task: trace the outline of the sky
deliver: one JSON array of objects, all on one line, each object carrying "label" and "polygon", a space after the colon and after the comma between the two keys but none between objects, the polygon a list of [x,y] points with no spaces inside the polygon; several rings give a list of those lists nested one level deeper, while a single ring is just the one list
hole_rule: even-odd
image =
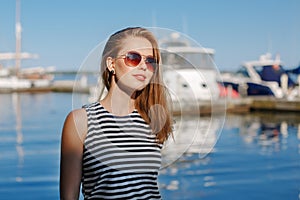
[{"label": "sky", "polygon": [[[154,0],[150,1],[142,0],[117,0],[113,1],[95,0],[21,0],[22,47],[22,51],[39,54],[39,59],[22,61],[22,67],[43,66],[55,66],[57,70],[77,70],[89,53],[91,51],[113,33],[123,28],[131,26],[156,27],[171,29],[186,34],[202,46],[215,49],[215,63],[220,70],[237,70],[244,61],[259,59],[260,55],[269,52],[274,56],[278,53],[287,68],[293,68],[300,65],[300,0],[163,0]],[[15,52],[15,20],[16,0],[0,0],[0,52]],[[5,60],[4,65],[14,64]]]}]

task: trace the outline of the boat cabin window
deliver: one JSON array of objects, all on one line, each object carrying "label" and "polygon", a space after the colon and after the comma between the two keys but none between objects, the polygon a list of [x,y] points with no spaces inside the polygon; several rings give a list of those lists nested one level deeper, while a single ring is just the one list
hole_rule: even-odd
[{"label": "boat cabin window", "polygon": [[194,52],[187,52],[173,53],[165,51],[161,53],[162,55],[162,64],[165,65],[170,66],[170,68],[175,69],[192,69],[196,67],[196,68],[201,69],[211,69],[214,67],[213,56],[214,55],[204,53]]}]

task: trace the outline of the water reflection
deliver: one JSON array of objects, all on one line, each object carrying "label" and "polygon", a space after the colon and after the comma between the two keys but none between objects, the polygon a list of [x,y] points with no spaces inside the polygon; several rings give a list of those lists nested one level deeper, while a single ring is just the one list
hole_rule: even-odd
[{"label": "water reflection", "polygon": [[[21,107],[20,94],[16,93],[13,93],[12,96],[12,103],[15,116],[15,120],[16,122],[15,126],[16,132],[16,150],[18,157],[18,164],[17,168],[20,170],[22,167],[23,169],[24,159],[23,138],[22,127],[22,114]],[[19,175],[17,175],[16,180],[18,182],[22,181],[22,177]]]},{"label": "water reflection", "polygon": [[223,116],[217,117],[219,116],[209,117],[192,116],[186,115],[188,116],[182,116],[175,118],[176,123],[175,123],[173,139],[169,139],[162,150],[163,159],[162,168],[166,167],[176,161],[184,154],[197,154],[199,158],[203,158],[208,154],[214,151],[214,147],[219,137],[220,131],[223,124]]},{"label": "water reflection", "polygon": [[298,126],[297,138],[300,140],[300,123]]},{"label": "water reflection", "polygon": [[[284,113],[262,112],[253,112],[253,113],[245,115],[242,117],[238,115],[229,115],[227,118],[227,128],[239,128],[239,133],[245,143],[252,143],[257,144],[260,148],[262,153],[270,153],[275,152],[286,149],[288,144],[288,140],[290,132],[293,134],[297,134],[296,139],[300,140],[299,134],[300,130],[300,118],[299,114],[295,113]],[[290,129],[297,129],[294,131]]]}]

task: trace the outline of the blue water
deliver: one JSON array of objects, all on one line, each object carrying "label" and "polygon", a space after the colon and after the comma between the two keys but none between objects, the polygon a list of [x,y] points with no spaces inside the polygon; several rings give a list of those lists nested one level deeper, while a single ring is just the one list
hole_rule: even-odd
[{"label": "blue water", "polygon": [[[205,156],[191,152],[184,154],[179,160],[160,171],[159,184],[164,199],[245,199],[300,200],[300,115],[295,113],[253,113],[249,115],[227,115],[224,127],[218,127],[222,130],[220,136],[216,138],[216,144],[212,152]],[[72,108],[72,94],[56,93],[41,93],[37,94],[0,94],[0,199],[9,199],[14,200],[19,199],[26,200],[39,199],[48,200],[59,199],[59,169],[60,135],[65,117]],[[87,99],[86,95],[78,95],[73,98]]]}]

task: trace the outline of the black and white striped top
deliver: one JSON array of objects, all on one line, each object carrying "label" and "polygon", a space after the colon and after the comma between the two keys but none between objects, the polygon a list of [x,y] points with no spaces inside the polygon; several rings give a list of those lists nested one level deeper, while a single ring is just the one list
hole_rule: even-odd
[{"label": "black and white striped top", "polygon": [[82,183],[82,189],[85,200],[92,199],[149,199],[161,199],[158,187],[157,178],[159,169],[161,165],[161,146],[156,142],[155,135],[151,133],[151,127],[147,124],[136,110],[126,116],[116,116],[107,111],[99,102],[96,102],[84,107],[86,109],[88,120],[88,132],[84,144],[83,160]]}]

